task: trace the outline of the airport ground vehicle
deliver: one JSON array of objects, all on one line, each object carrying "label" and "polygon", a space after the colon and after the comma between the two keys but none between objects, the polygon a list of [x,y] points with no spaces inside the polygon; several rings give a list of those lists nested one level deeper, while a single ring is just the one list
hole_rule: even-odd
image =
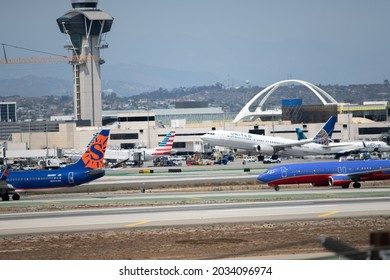
[{"label": "airport ground vehicle", "polygon": [[271,158],[273,157],[267,157],[269,158],[265,158],[263,161],[264,164],[279,163],[282,161],[278,158],[276,159]]}]

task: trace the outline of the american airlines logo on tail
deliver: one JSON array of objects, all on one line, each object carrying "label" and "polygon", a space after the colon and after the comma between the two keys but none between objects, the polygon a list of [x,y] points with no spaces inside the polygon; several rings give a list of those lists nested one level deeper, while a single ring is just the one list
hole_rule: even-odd
[{"label": "american airlines logo on tail", "polygon": [[153,155],[170,155],[172,150],[174,138],[175,136],[175,131],[170,131],[172,132],[169,132],[160,144],[154,150],[152,154]]}]

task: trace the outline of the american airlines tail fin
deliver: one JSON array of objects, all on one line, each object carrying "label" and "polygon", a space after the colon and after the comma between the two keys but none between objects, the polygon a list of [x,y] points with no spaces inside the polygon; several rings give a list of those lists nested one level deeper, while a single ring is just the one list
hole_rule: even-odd
[{"label": "american airlines tail fin", "polygon": [[172,150],[175,135],[175,131],[170,131],[164,138],[162,142],[159,143],[158,147],[155,148],[153,152],[153,155],[169,155]]},{"label": "american airlines tail fin", "polygon": [[316,143],[324,145],[328,145],[333,133],[335,124],[337,119],[337,117],[335,116],[331,116],[325,124],[317,133],[313,138],[315,144]]},{"label": "american airlines tail fin", "polygon": [[110,131],[106,129],[100,131],[99,135],[94,135],[91,141],[87,147],[87,150],[83,154],[81,158],[74,164],[67,167],[83,169],[95,169],[102,168],[103,166],[104,157],[108,140],[109,133]]}]

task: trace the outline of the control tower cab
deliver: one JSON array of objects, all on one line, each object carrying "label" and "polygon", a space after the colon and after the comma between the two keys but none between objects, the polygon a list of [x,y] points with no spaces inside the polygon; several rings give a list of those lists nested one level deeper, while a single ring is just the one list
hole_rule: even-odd
[{"label": "control tower cab", "polygon": [[97,8],[98,0],[71,0],[72,9],[56,20],[60,31],[68,36],[68,42],[64,47],[72,52],[70,63],[73,67],[74,93],[74,112],[76,120],[90,121],[90,126],[102,126],[101,78],[100,65],[105,62],[100,57],[100,49],[109,47],[105,40],[106,33],[110,31],[113,21],[113,17],[101,10]]}]

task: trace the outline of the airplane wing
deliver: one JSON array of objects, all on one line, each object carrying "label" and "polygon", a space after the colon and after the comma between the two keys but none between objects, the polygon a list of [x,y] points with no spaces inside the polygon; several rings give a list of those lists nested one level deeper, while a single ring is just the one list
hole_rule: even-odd
[{"label": "airplane wing", "polygon": [[281,151],[290,148],[300,146],[310,143],[312,143],[317,140],[313,139],[309,139],[307,140],[301,140],[288,143],[272,145],[273,148],[275,152]]},{"label": "airplane wing", "polygon": [[374,170],[358,172],[354,173],[346,174],[351,180],[361,181],[366,179],[363,177],[372,177],[377,175],[381,175],[385,173],[386,171],[390,171],[390,168],[386,168],[384,169],[378,170]]}]

